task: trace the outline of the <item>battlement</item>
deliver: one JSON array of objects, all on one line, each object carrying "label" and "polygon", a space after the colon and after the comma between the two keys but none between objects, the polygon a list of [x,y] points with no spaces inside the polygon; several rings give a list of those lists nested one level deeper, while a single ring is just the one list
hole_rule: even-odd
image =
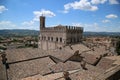
[{"label": "battlement", "polygon": [[42,33],[43,32],[50,31],[54,32],[52,31],[59,31],[57,32],[64,31],[62,32],[66,31],[68,32],[71,31],[83,31],[83,27],[70,26],[66,26],[58,25],[59,26],[51,27],[41,28]]},{"label": "battlement", "polygon": [[83,27],[71,26],[65,26],[67,30],[83,30]]},{"label": "battlement", "polygon": [[47,32],[52,31],[66,31],[66,27],[62,26],[58,26],[54,27],[50,27],[42,28],[41,31],[49,31]]}]

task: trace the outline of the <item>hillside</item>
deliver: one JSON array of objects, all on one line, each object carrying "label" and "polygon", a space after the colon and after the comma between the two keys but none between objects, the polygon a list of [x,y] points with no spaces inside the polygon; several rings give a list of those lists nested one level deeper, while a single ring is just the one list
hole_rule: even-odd
[{"label": "hillside", "polygon": [[34,30],[30,30],[18,29],[14,29],[12,30],[0,30],[0,36],[37,36],[39,33],[39,31]]},{"label": "hillside", "polygon": [[[8,37],[15,36],[38,36],[39,35],[39,31],[35,30],[31,30],[19,29],[15,29],[11,30],[0,30],[0,36],[10,36]],[[120,36],[120,32],[84,32],[83,35],[86,36]]]},{"label": "hillside", "polygon": [[86,36],[120,36],[120,32],[84,32],[83,35]]}]

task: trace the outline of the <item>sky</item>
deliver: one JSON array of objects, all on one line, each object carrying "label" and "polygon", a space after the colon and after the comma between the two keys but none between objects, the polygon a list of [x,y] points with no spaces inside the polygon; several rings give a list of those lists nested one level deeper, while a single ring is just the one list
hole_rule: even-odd
[{"label": "sky", "polygon": [[35,30],[39,30],[40,20],[39,22],[39,17],[42,15],[46,16],[46,27],[53,27],[57,25],[62,25],[75,26],[79,26],[84,28],[84,31],[88,31],[103,32],[120,32],[120,0],[0,0],[0,30],[5,29],[26,29]]}]

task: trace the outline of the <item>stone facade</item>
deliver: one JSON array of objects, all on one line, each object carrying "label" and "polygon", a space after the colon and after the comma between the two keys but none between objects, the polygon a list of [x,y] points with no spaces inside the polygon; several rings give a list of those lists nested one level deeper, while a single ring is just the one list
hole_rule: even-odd
[{"label": "stone facade", "polygon": [[46,50],[61,48],[62,47],[69,44],[73,44],[76,43],[81,42],[83,32],[83,28],[82,27],[70,26],[66,26],[60,25],[53,27],[45,27],[45,18],[44,16],[40,16],[40,29],[39,44],[39,48]]}]

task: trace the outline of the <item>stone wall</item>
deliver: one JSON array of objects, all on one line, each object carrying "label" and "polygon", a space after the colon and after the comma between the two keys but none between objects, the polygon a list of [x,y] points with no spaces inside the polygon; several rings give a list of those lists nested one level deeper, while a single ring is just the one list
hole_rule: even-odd
[{"label": "stone wall", "polygon": [[55,43],[57,42],[44,41],[40,41],[39,44],[39,48],[45,50],[52,50],[57,49],[63,46],[65,44]]}]

